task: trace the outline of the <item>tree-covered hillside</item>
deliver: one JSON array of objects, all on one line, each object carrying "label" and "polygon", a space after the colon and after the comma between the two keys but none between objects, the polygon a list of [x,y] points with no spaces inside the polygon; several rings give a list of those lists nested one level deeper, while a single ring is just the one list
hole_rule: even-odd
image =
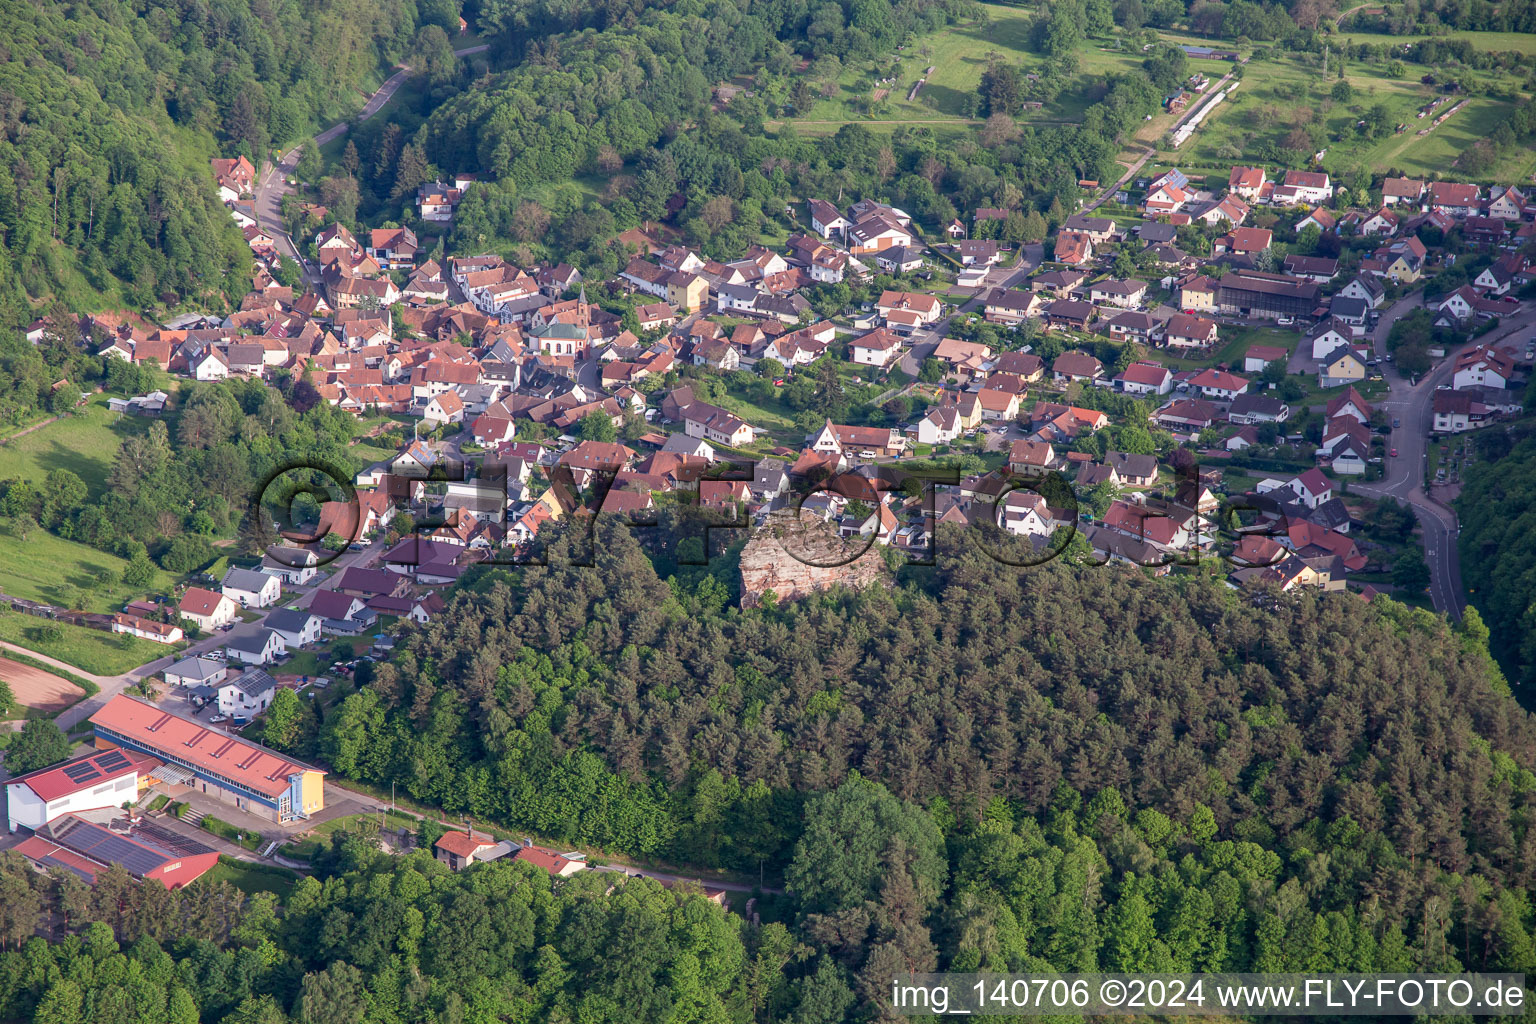
[{"label": "tree-covered hillside", "polygon": [[249,250],[216,197],[208,159],[245,152],[258,167],[270,144],[294,142],[328,120],[354,110],[380,70],[409,48],[419,20],[415,0],[321,0],[246,0],[67,3],[0,1],[0,242],[0,286],[12,320],[26,315],[25,301],[60,292],[80,309],[120,303],[137,308],[182,297],[239,296],[248,286]]},{"label": "tree-covered hillside", "polygon": [[369,683],[323,716],[297,707],[268,738],[350,777],[386,785],[447,810],[577,843],[784,878],[791,894],[776,910],[828,958],[826,979],[867,1000],[891,964],[1033,968],[1359,969],[1531,962],[1529,890],[1536,875],[1536,727],[1501,689],[1479,636],[1459,634],[1431,614],[1344,594],[1253,597],[1203,577],[1157,580],[1135,571],[1063,565],[1021,570],[995,563],[962,535],[945,536],[940,566],[899,586],[739,612],[719,571],[664,581],[630,532],[600,527],[594,567],[569,566],[566,542],[555,545],[550,566],[490,571],[457,590],[446,613],[410,637]]},{"label": "tree-covered hillside", "polygon": [[1529,687],[1536,683],[1536,419],[1524,418],[1506,429],[1495,424],[1473,436],[1480,459],[1464,468],[1462,489],[1456,504],[1461,526],[1459,541],[1463,579],[1470,597],[1491,635],[1491,649],[1526,704],[1536,697]]}]

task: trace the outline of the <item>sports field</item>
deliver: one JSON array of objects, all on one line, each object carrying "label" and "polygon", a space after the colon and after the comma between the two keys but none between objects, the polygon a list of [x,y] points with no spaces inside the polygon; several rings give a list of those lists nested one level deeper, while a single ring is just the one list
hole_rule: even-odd
[{"label": "sports field", "polygon": [[25,707],[53,714],[71,705],[85,695],[80,687],[71,682],[44,670],[0,655],[0,679],[6,682],[17,701]]}]

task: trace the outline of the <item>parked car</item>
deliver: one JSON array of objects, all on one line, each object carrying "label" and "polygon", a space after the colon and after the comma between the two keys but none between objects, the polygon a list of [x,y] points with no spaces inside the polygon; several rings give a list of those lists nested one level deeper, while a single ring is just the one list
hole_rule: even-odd
[{"label": "parked car", "polygon": [[1401,424],[1401,419],[1395,417],[1392,421],[1392,428],[1396,429],[1400,428]]},{"label": "parked car", "polygon": [[215,715],[209,719],[209,724],[217,724],[222,723],[228,720],[228,716],[222,715]]},{"label": "parked car", "polygon": [[1276,324],[1282,326],[1289,326],[1295,324],[1295,318],[1291,316],[1281,316],[1277,318]]},{"label": "parked car", "polygon": [[1398,451],[1395,447],[1390,450],[1390,457],[1394,458],[1398,457]]},{"label": "parked car", "polygon": [[873,459],[877,457],[877,453],[872,450],[863,450],[858,453],[858,457],[866,459]]}]

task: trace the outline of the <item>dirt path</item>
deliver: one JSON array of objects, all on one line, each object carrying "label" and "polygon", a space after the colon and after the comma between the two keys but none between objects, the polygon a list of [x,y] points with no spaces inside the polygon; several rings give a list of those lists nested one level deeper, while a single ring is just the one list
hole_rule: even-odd
[{"label": "dirt path", "polygon": [[0,440],[0,445],[8,444],[13,441],[53,423],[62,418],[62,416],[55,415],[20,430]]}]

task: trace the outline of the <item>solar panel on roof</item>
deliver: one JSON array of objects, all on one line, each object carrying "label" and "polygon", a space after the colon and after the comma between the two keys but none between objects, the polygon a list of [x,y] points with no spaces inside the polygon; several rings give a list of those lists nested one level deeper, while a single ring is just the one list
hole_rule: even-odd
[{"label": "solar panel on roof", "polygon": [[66,766],[63,770],[64,774],[74,783],[80,783],[101,776],[102,772],[93,764],[88,762],[80,762]]},{"label": "solar panel on roof", "polygon": [[95,824],[82,823],[69,832],[60,845],[102,863],[120,865],[137,877],[142,877],[166,861],[164,855],[146,848]]},{"label": "solar panel on roof", "polygon": [[148,822],[142,822],[134,827],[134,833],[136,837],[146,840],[179,856],[195,856],[215,852],[213,848],[161,826]]},{"label": "solar panel on roof", "polygon": [[87,882],[94,882],[94,877],[77,865],[60,859],[50,855],[38,859],[38,863],[46,867],[58,867],[68,870]]},{"label": "solar panel on roof", "polygon": [[129,766],[131,762],[118,750],[111,750],[102,755],[97,759],[97,763],[107,770],[114,770]]}]

